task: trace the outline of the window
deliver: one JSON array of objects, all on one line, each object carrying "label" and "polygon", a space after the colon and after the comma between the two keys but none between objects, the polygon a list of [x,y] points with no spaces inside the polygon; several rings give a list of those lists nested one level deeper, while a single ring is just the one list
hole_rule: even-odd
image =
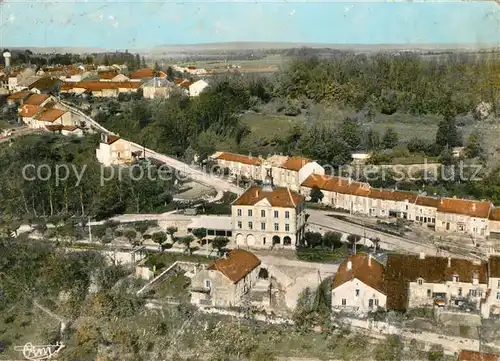
[{"label": "window", "polygon": [[265,230],[266,228],[266,224],[263,222],[261,222],[261,230]]},{"label": "window", "polygon": [[497,288],[500,288],[500,280],[498,280],[497,283]]},{"label": "window", "polygon": [[248,211],[248,216],[251,217],[252,217],[252,211],[250,208]]},{"label": "window", "polygon": [[237,216],[242,216],[242,210],[241,209],[237,209]]},{"label": "window", "polygon": [[358,289],[356,289],[355,292],[356,297],[359,297],[360,293],[360,290]]},{"label": "window", "polygon": [[278,218],[279,217],[279,213],[276,209],[274,212],[274,218]]},{"label": "window", "polygon": [[476,297],[477,293],[477,291],[475,290],[470,290],[470,296],[472,297]]},{"label": "window", "polygon": [[342,306],[345,306],[346,304],[346,299],[342,299]]},{"label": "window", "polygon": [[462,296],[462,289],[460,286],[458,289],[458,296]]},{"label": "window", "polygon": [[379,300],[378,299],[374,299],[374,303],[376,307],[377,306],[379,305]]},{"label": "window", "polygon": [[249,229],[253,229],[253,223],[252,222],[248,222],[248,227]]},{"label": "window", "polygon": [[274,229],[275,231],[279,231],[279,224],[277,223],[274,224]]},{"label": "window", "polygon": [[410,209],[409,208],[408,204],[407,206],[406,204],[406,210]]},{"label": "window", "polygon": [[500,292],[497,292],[496,297],[497,300],[500,300]]},{"label": "window", "polygon": [[211,281],[209,280],[205,280],[205,282],[204,280],[205,288],[209,288],[210,290],[211,286]]},{"label": "window", "polygon": [[288,219],[290,215],[289,211],[285,211],[285,218],[287,218]]},{"label": "window", "polygon": [[121,157],[121,153],[119,152],[117,152],[117,158],[120,159]]},{"label": "window", "polygon": [[421,286],[423,284],[423,280],[424,279],[420,278],[418,279],[417,280],[417,284]]},{"label": "window", "polygon": [[288,232],[289,232],[290,228],[289,230],[289,224],[285,224],[285,231]]},{"label": "window", "polygon": [[465,225],[461,223],[460,222],[457,226],[457,230],[459,231],[463,231],[461,232],[465,231]]},{"label": "window", "polygon": [[435,222],[435,218],[431,218],[433,219],[431,220],[434,225]]},{"label": "window", "polygon": [[432,297],[432,293],[431,289],[427,289],[427,297],[430,298]]},{"label": "window", "polygon": [[482,297],[483,295],[483,291],[480,289],[477,290],[478,297]]},{"label": "window", "polygon": [[265,217],[265,210],[261,210],[261,217]]},{"label": "window", "polygon": [[240,221],[237,222],[238,228],[238,229],[242,229],[242,222]]}]

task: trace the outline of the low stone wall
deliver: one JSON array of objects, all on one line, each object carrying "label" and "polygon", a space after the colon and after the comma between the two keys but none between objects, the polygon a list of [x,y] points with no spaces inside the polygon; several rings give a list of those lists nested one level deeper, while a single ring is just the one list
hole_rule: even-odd
[{"label": "low stone wall", "polygon": [[[293,325],[294,323],[292,320],[284,318],[277,317],[273,317],[269,315],[256,314],[252,316],[255,320],[265,322],[271,324],[282,324]],[[203,307],[198,309],[200,312],[210,314],[215,314],[231,316],[241,318],[247,318],[246,314],[235,311],[232,311],[223,309],[211,308],[205,308]]]}]

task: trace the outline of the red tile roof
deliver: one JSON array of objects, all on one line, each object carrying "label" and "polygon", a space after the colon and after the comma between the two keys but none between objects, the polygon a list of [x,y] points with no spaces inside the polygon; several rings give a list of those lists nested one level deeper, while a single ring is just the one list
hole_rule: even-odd
[{"label": "red tile roof", "polygon": [[120,138],[119,136],[109,135],[107,136],[107,140],[106,144],[110,145],[119,140]]},{"label": "red tile roof", "polygon": [[47,125],[45,126],[47,130],[52,131],[59,131],[63,129],[63,126],[60,124],[53,124],[55,125],[50,124],[52,125]]},{"label": "red tile roof", "polygon": [[23,104],[27,104],[32,105],[39,106],[48,99],[49,99],[50,95],[46,94],[32,94],[28,99],[23,102]]},{"label": "red tile roof", "polygon": [[30,118],[37,114],[42,109],[37,106],[33,105],[28,105],[24,104],[19,112],[19,115],[22,117],[26,117]]},{"label": "red tile roof", "polygon": [[16,101],[18,100],[22,100],[26,98],[32,94],[31,92],[27,91],[22,91],[14,93],[10,95],[9,95],[7,99]]},{"label": "red tile roof", "polygon": [[266,198],[273,207],[294,208],[305,200],[305,197],[287,188],[279,187],[272,190],[274,191],[266,191],[258,186],[253,186],[248,189],[232,203],[235,205],[239,205],[246,206],[253,205]]},{"label": "red tile roof", "polygon": [[45,110],[36,116],[35,117],[36,120],[48,122],[53,122],[60,118],[61,116],[67,112],[67,111],[55,108],[51,108]]},{"label": "red tile roof", "polygon": [[419,255],[389,254],[385,271],[385,278],[387,294],[387,308],[391,309],[400,310],[406,309],[408,301],[408,282],[416,282],[418,278],[422,278],[424,282],[437,283],[442,283],[452,280],[452,276],[457,275],[461,282],[472,283],[473,274],[477,275],[480,283],[487,283],[487,263],[483,262],[479,264],[475,264],[471,261],[462,259],[451,259],[449,268],[448,265],[448,258],[444,257],[428,256],[426,254],[424,259],[420,259]]},{"label": "red tile roof", "polygon": [[281,166],[281,168],[295,171],[299,171],[302,167],[311,162],[311,160],[307,158],[299,157],[289,157]]},{"label": "red tile roof", "polygon": [[[342,263],[339,267],[333,281],[333,287],[334,289],[351,280],[356,279],[384,294],[386,294],[384,277],[384,266],[378,262],[372,257],[370,261],[370,256],[364,253],[360,253],[352,256],[349,256],[347,260]],[[348,262],[351,262],[351,269],[348,271]]]},{"label": "red tile roof", "polygon": [[250,252],[245,250],[237,249],[229,252],[228,258],[223,258],[216,261],[207,268],[209,270],[215,270],[221,272],[235,284],[237,283],[261,264],[260,259]]},{"label": "red tile roof", "polygon": [[[149,69],[145,68],[146,69],[139,69],[132,73],[129,77],[131,79],[139,79],[152,78],[155,76],[155,72],[153,69]],[[156,71],[156,76],[161,78],[165,78],[167,76],[164,72],[158,71]]]},{"label": "red tile roof", "polygon": [[490,210],[492,207],[490,203],[491,202],[475,201],[460,199],[456,199],[448,198],[446,199],[441,199],[441,200],[437,208],[438,212],[447,213],[459,214],[466,215],[473,217],[482,218],[488,218],[489,216]]},{"label": "red tile roof", "polygon": [[496,354],[480,352],[479,351],[461,350],[458,357],[458,361],[496,361],[500,360],[500,356]]},{"label": "red tile roof", "polygon": [[116,70],[114,71],[106,71],[100,72],[98,73],[99,79],[106,80],[110,80],[114,78],[115,76],[119,74],[120,73]]},{"label": "red tile roof", "polygon": [[235,162],[252,165],[257,166],[259,166],[262,162],[263,161],[259,158],[248,156],[237,154],[223,152],[216,157],[216,159]]}]

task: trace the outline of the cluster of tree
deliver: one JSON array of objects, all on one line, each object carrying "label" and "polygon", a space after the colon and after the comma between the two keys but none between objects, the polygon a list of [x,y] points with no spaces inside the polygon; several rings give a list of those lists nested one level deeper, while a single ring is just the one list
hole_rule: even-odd
[{"label": "cluster of tree", "polygon": [[160,212],[166,210],[172,200],[173,182],[164,174],[160,177],[157,169],[152,166],[147,170],[138,166],[120,171],[116,168],[103,168],[95,158],[95,150],[98,144],[97,137],[87,137],[79,139],[55,135],[37,135],[19,138],[9,147],[0,147],[0,168],[4,170],[0,176],[0,191],[3,195],[0,204],[0,212],[4,220],[13,219],[46,218],[59,215],[104,219],[125,212],[139,213],[144,212]]},{"label": "cluster of tree", "polygon": [[145,145],[160,152],[178,157],[183,157],[188,154],[192,156],[194,149],[202,159],[213,153],[219,145],[229,138],[239,143],[245,134],[249,134],[249,129],[243,125],[239,118],[241,112],[249,108],[252,100],[256,98],[263,101],[268,100],[270,96],[260,79],[240,79],[231,77],[223,79],[196,98],[187,98],[179,94],[173,93],[169,99],[150,102],[142,100],[127,103],[119,113],[110,112],[102,112],[95,118],[106,127],[118,133],[123,137]]},{"label": "cluster of tree", "polygon": [[122,51],[117,51],[110,53],[96,53],[88,54],[66,53],[52,53],[48,54],[40,53],[33,53],[31,50],[27,49],[23,51],[16,50],[12,52],[11,63],[13,65],[34,65],[41,66],[56,65],[89,64],[101,65],[126,64],[129,70],[133,71],[139,68],[147,66],[145,59],[138,54],[129,53],[128,50]]},{"label": "cluster of tree", "polygon": [[486,61],[466,59],[451,55],[447,62],[440,63],[434,60],[424,59],[417,55],[405,54],[398,56],[379,54],[372,56],[351,54],[347,53],[328,60],[320,60],[314,57],[294,60],[287,69],[281,73],[278,92],[281,96],[295,99],[303,97],[312,99],[318,102],[327,101],[359,110],[373,107],[383,114],[392,114],[398,111],[415,115],[428,114],[437,114],[453,116],[470,112],[482,101],[492,104],[496,113],[497,107],[497,97],[500,84],[494,81],[497,77],[500,67],[500,61]]}]

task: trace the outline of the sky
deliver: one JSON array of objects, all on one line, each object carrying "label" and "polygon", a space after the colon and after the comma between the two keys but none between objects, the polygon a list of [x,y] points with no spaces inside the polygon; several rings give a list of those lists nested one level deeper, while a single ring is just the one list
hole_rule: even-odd
[{"label": "sky", "polygon": [[314,1],[244,1],[190,0],[181,2],[150,0],[121,1],[69,0],[56,1],[36,0],[0,0],[0,47],[70,47],[91,47],[111,49],[142,49],[160,45],[232,42],[283,42],[339,44],[500,44],[500,5],[492,1],[452,2],[440,0],[406,1],[340,1],[332,0]]}]

